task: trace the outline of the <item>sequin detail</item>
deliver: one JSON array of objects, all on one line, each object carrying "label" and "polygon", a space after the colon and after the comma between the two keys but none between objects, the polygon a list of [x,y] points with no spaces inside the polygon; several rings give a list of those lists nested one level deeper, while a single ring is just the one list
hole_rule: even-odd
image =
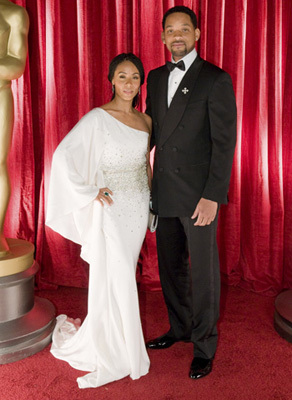
[{"label": "sequin detail", "polygon": [[138,192],[148,192],[148,186],[146,170],[146,163],[138,168],[133,169],[129,170],[119,170],[115,171],[111,170],[103,171],[104,180],[106,187],[109,187],[115,193],[120,191],[124,193],[131,192],[131,193]]},{"label": "sequin detail", "polygon": [[148,138],[148,134],[142,131],[138,131],[132,128],[127,127],[123,124],[117,121],[113,121],[117,126],[118,130],[107,131],[105,135],[105,145],[100,168],[103,172],[105,186],[115,193],[120,192],[142,193],[149,192],[146,165],[146,155]]}]

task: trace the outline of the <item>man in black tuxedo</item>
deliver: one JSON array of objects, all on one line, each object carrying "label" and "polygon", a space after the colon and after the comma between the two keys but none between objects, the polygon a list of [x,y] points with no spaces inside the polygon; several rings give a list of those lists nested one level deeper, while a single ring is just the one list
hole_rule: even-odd
[{"label": "man in black tuxedo", "polygon": [[195,49],[195,44],[200,36],[196,16],[192,10],[183,6],[177,6],[168,10],[163,18],[162,40],[172,55],[172,62],[149,72],[147,87],[147,112],[153,119],[152,147],[156,144],[152,188],[152,205],[159,218],[156,236],[160,278],[169,317],[170,327],[169,332],[147,343],[149,349],[166,349],[178,341],[190,341],[194,343],[194,357],[192,361],[189,375],[193,380],[203,377],[211,372],[217,344],[217,330],[216,325],[219,315],[220,287],[220,274],[216,236],[218,212],[220,204],[227,203],[227,195],[236,140],[236,107],[234,93],[230,76],[221,69],[199,57]]}]

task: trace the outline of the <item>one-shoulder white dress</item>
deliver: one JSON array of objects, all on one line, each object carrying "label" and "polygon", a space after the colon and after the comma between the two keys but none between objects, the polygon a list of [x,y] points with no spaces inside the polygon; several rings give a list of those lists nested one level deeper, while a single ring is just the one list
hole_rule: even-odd
[{"label": "one-shoulder white dress", "polygon": [[[140,318],[136,280],[136,265],[147,227],[149,204],[149,192],[146,167],[146,156],[149,133],[134,129],[122,123],[100,108],[95,108],[83,117],[62,141],[54,153],[51,172],[50,186],[47,205],[47,215],[46,224],[61,235],[81,245],[81,257],[90,264],[88,300],[88,313],[79,330],[63,315],[57,316],[57,323],[53,333],[51,352],[55,357],[65,361],[78,370],[89,371],[86,375],[77,379],[80,388],[97,387],[129,375],[134,380],[148,373],[149,367],[149,360],[145,347]],[[100,187],[107,187],[112,190],[114,205],[102,207],[95,199]]]}]

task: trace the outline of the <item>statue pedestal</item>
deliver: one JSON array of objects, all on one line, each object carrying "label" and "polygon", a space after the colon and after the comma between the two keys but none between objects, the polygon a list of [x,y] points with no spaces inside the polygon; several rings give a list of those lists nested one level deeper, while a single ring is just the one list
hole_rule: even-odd
[{"label": "statue pedestal", "polygon": [[55,325],[55,308],[51,302],[45,299],[34,297],[34,279],[39,267],[33,258],[34,246],[30,243],[26,241],[17,239],[6,239],[9,245],[10,251],[5,257],[0,258],[0,364],[4,364],[16,361],[32,355],[41,350],[49,344],[51,340],[51,336]]},{"label": "statue pedestal", "polygon": [[292,343],[292,290],[286,290],[278,295],[275,302],[274,325],[275,329],[279,334],[281,336],[288,341]]}]

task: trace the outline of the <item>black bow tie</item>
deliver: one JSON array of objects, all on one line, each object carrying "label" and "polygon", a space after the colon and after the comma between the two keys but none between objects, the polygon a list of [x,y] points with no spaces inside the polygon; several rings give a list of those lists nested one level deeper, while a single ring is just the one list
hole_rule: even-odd
[{"label": "black bow tie", "polygon": [[170,72],[173,71],[176,67],[183,71],[185,71],[185,65],[183,60],[179,61],[178,63],[174,63],[167,61],[167,64],[166,62],[167,67]]}]

